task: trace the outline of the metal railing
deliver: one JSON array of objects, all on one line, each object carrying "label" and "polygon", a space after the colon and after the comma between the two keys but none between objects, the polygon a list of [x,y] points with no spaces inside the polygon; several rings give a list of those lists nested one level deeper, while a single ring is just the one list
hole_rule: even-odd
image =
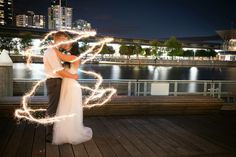
[{"label": "metal railing", "polygon": [[[113,87],[117,89],[117,95],[140,96],[147,96],[151,95],[151,89],[153,83],[169,83],[169,95],[177,96],[180,95],[197,95],[210,96],[220,98],[233,99],[232,101],[236,102],[236,80],[228,81],[230,80],[116,80],[104,79],[102,86],[105,87]],[[14,79],[13,83],[14,93],[16,95],[21,95],[29,90],[35,82],[39,80],[25,79]],[[97,80],[91,79],[81,79],[77,81],[83,85],[93,87],[96,81]],[[47,95],[47,91],[44,83],[38,90],[35,94],[42,95]]]}]

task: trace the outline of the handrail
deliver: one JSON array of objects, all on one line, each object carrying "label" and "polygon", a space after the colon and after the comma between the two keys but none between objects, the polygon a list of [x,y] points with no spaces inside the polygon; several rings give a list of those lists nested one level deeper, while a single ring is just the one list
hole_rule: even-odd
[{"label": "handrail", "polygon": [[[141,82],[179,82],[183,83],[188,82],[215,82],[219,83],[219,82],[236,83],[236,80],[150,80],[134,79],[103,79],[105,83],[106,81],[117,82],[138,82],[136,81]],[[38,81],[41,79],[26,79],[14,78],[13,81],[18,82],[31,82]],[[78,81],[96,81],[96,79],[78,79]]]},{"label": "handrail", "polygon": [[[184,95],[199,95],[210,96],[219,98],[226,97],[232,97],[233,95],[235,103],[236,101],[236,80],[149,80],[127,79],[118,80],[110,79],[104,79],[103,84],[105,86],[107,86],[117,88],[117,91],[118,95],[139,96],[146,96],[151,95],[151,87],[152,83],[169,83],[170,86],[169,91],[169,95],[175,95],[173,96]],[[36,82],[40,80],[38,79],[20,79],[14,78],[13,82],[18,85],[16,86],[21,88],[22,92],[23,92],[30,89],[26,89],[24,88],[29,88],[30,85],[29,86],[23,85],[20,84],[23,83],[29,83]],[[95,83],[97,79],[79,79],[78,82],[89,85]],[[41,92],[45,95],[47,94],[46,86],[44,83],[42,88],[43,88]],[[195,87],[193,91],[189,90],[190,86],[195,86]],[[234,90],[235,91],[231,91],[233,86]]]}]

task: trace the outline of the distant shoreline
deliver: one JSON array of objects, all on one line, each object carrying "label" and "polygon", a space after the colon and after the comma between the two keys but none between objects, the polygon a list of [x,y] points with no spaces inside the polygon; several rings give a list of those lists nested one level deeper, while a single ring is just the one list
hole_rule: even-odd
[{"label": "distant shoreline", "polygon": [[[122,65],[138,65],[143,66],[141,65],[165,66],[174,66],[178,67],[178,66],[182,67],[187,66],[187,67],[191,66],[202,67],[236,67],[236,61],[230,61],[210,60],[163,60],[143,59],[139,59],[141,60],[135,59],[128,60],[126,59],[112,59],[112,58],[106,61],[93,61],[88,63],[93,64],[103,64]],[[10,56],[14,64],[15,63],[25,63],[26,61],[26,57],[22,56],[10,55],[12,56]],[[43,63],[43,58],[41,57],[37,57],[33,56],[32,59],[32,63]]]}]

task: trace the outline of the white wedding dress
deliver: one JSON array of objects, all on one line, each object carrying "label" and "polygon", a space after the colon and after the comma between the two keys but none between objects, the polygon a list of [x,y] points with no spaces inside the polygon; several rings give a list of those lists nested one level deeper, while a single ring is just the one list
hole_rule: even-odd
[{"label": "white wedding dress", "polygon": [[[82,93],[80,85],[76,80],[67,78],[63,78],[62,82],[60,98],[56,114],[56,116],[61,116],[75,114],[71,117],[67,118],[54,123],[53,134],[53,139],[52,143],[57,145],[65,143],[75,144],[79,144],[87,141],[91,139],[93,134],[91,128],[83,126],[83,116],[82,97]],[[73,65],[72,68],[68,69],[70,73],[77,73],[77,69],[73,68]]]}]

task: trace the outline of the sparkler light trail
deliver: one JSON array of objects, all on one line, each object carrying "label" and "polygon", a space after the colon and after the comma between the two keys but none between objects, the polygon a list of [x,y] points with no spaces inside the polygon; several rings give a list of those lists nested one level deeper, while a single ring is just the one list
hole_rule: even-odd
[{"label": "sparkler light trail", "polygon": [[[50,117],[42,118],[36,118],[32,113],[46,111],[46,109],[41,108],[37,109],[33,109],[28,106],[29,99],[33,96],[39,86],[47,80],[45,79],[39,81],[33,86],[31,90],[22,97],[22,108],[18,109],[15,110],[15,117],[19,118],[20,119],[25,119],[29,121],[34,122],[41,124],[47,124],[62,120],[62,119],[69,118],[74,116],[74,114],[68,115]],[[94,89],[87,86],[84,86],[80,85],[82,89],[86,90],[90,92],[90,95],[86,97],[83,103],[83,108],[91,108],[97,106],[101,106],[108,102],[116,92],[116,89],[112,88],[106,88],[104,89],[100,88],[101,84],[102,84],[103,80],[102,76],[94,72],[90,71],[79,70],[81,71],[81,72],[86,74],[92,76],[97,79]],[[61,31],[70,33],[77,36],[67,41],[61,42],[57,44],[50,45],[27,49],[22,55],[27,56],[27,67],[32,70],[30,64],[31,66],[31,60],[33,55],[32,52],[34,50],[41,50],[47,48],[52,48],[65,44],[74,43],[72,42],[77,42],[82,39],[97,35],[95,31],[84,31],[64,30],[59,30]],[[82,59],[82,58],[88,54],[90,54],[93,52],[92,56],[82,61],[81,64],[84,64],[89,61],[95,58],[97,54],[99,54],[105,44],[110,42],[114,39],[110,38],[106,38],[97,42],[78,57],[75,58],[72,62],[72,63]],[[46,41],[50,35],[51,36],[58,31],[52,31],[47,34],[42,41],[42,43]],[[95,50],[96,46],[100,46],[100,48]],[[50,76],[44,73],[47,77],[51,77]],[[58,69],[53,72],[55,72],[62,69]],[[41,72],[36,69],[33,69],[39,71],[37,72]]]}]

